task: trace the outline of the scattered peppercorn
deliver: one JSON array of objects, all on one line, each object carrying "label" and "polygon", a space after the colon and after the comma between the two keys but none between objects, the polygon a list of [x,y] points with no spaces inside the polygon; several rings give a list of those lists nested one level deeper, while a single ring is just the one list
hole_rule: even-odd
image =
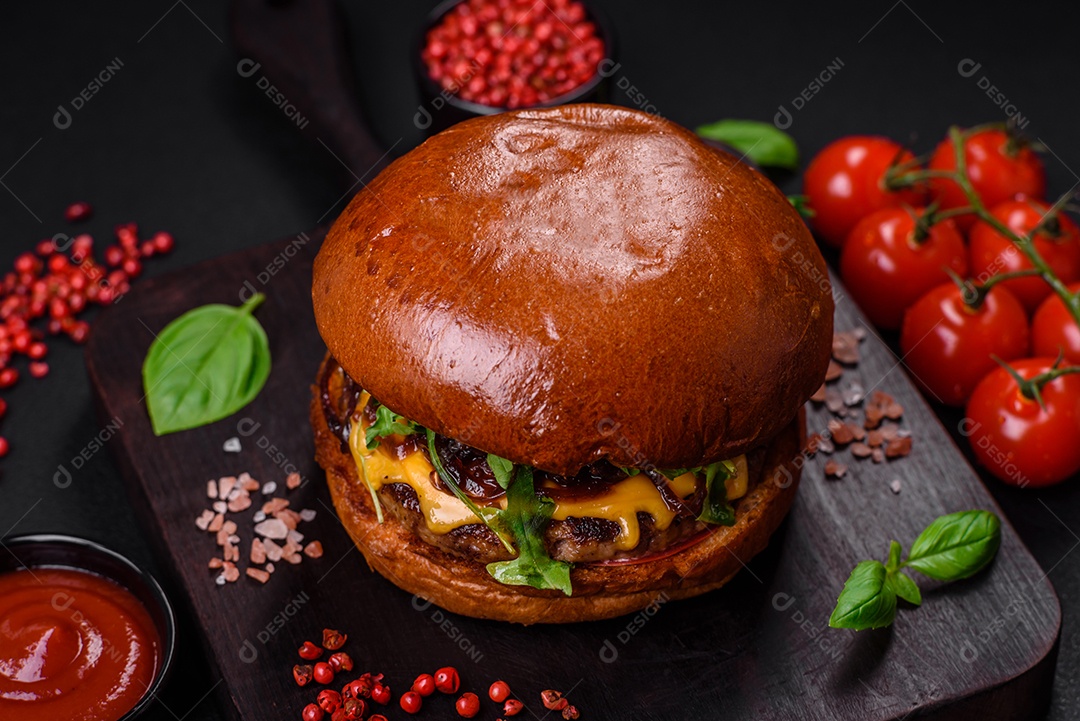
[{"label": "scattered peppercorn", "polygon": [[342,634],[338,631],[333,629],[323,629],[323,647],[331,651],[335,651],[341,648],[347,639],[347,635]]},{"label": "scattered peppercorn", "polygon": [[353,671],[353,662],[351,658],[347,653],[341,652],[336,652],[329,657],[328,661],[335,673],[343,671]]},{"label": "scattered peppercorn", "polygon": [[564,698],[560,692],[552,689],[548,689],[541,692],[541,700],[544,707],[549,710],[555,710],[560,711],[568,706],[568,701]]},{"label": "scattered peppercorn", "polygon": [[402,709],[409,714],[415,714],[419,712],[422,706],[422,697],[417,693],[413,691],[409,691],[402,695],[399,702]]},{"label": "scattered peppercorn", "polygon": [[323,652],[323,650],[311,642],[306,640],[299,649],[298,651],[300,658],[307,660],[314,660],[320,658]]},{"label": "scattered peppercorn", "polygon": [[524,707],[523,703],[519,700],[515,699],[507,699],[504,704],[503,709],[503,714],[506,716],[516,716]]},{"label": "scattered peppercorn", "polygon": [[457,699],[455,706],[458,714],[465,718],[472,718],[477,715],[480,709],[480,703],[477,695],[471,692],[467,692]]},{"label": "scattered peppercorn", "polygon": [[504,681],[498,680],[493,683],[489,689],[489,696],[491,700],[497,703],[501,703],[509,697],[510,693],[510,688]]},{"label": "scattered peppercorn", "polygon": [[313,669],[311,665],[295,665],[293,668],[293,677],[298,686],[306,686],[312,679]]},{"label": "scattered peppercorn", "polygon": [[342,697],[338,692],[331,689],[325,689],[319,692],[317,699],[318,705],[327,713],[333,714],[337,710],[342,707]]},{"label": "scattered peppercorn", "polygon": [[420,674],[414,681],[410,689],[416,692],[423,697],[431,696],[436,691],[435,682],[433,676],[429,674]]},{"label": "scattered peppercorn", "polygon": [[327,662],[319,662],[314,665],[313,674],[314,679],[318,684],[327,685],[333,682],[335,674],[333,668]]},{"label": "scattered peppercorn", "polygon": [[434,676],[435,685],[438,690],[445,694],[456,694],[460,687],[460,678],[456,669],[452,667],[444,667],[437,670]]},{"label": "scattered peppercorn", "polygon": [[309,704],[302,710],[302,721],[322,721],[325,711],[316,704]]}]

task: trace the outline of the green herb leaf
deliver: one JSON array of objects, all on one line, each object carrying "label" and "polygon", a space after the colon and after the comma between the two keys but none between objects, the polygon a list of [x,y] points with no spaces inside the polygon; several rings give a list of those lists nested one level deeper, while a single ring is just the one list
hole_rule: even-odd
[{"label": "green herb leaf", "polygon": [[493,454],[487,454],[487,460],[488,464],[492,471],[498,484],[504,489],[507,489],[513,477],[514,469],[514,464],[510,461]]},{"label": "green herb leaf", "polygon": [[932,578],[948,581],[966,578],[978,572],[992,560],[1001,543],[1000,522],[995,514],[982,510],[973,510],[944,515],[934,520],[915,540],[904,566],[912,568]]},{"label": "green herb leaf", "polygon": [[664,469],[658,469],[661,474],[665,476],[669,480],[673,480],[676,478],[689,472],[693,473],[697,473],[701,471],[703,467],[688,468]]},{"label": "green herb leaf", "polygon": [[642,472],[639,468],[616,466],[618,468],[628,476],[626,477],[632,477],[637,475]]},{"label": "green herb leaf", "polygon": [[706,496],[698,520],[706,523],[730,526],[735,524],[735,513],[727,498],[725,481],[738,473],[735,465],[729,461],[721,461],[705,466]]},{"label": "green herb leaf", "polygon": [[771,124],[758,121],[726,119],[696,128],[696,133],[707,139],[724,143],[743,153],[758,165],[765,167],[777,167],[793,170],[797,169],[799,157],[797,146],[793,138]]},{"label": "green herb leaf", "polygon": [[913,580],[901,571],[892,572],[890,571],[887,576],[887,582],[897,596],[916,606],[921,605],[922,599],[920,590]]},{"label": "green herb leaf", "polygon": [[468,495],[463,492],[446,470],[442,463],[435,446],[435,433],[430,428],[426,428],[427,445],[431,462],[440,480],[448,486],[456,497],[475,515],[493,531],[507,550],[513,553],[514,549],[506,535],[498,526],[498,519],[500,512],[495,509],[479,506]]},{"label": "green herb leaf", "polygon": [[543,532],[552,515],[555,505],[550,499],[535,496],[532,469],[527,466],[518,466],[517,471],[507,490],[507,508],[500,513],[500,517],[507,528],[512,531],[517,545],[517,557],[512,560],[487,564],[487,571],[499,582],[510,585],[527,585],[535,588],[558,590],[570,597],[572,591],[570,577],[570,564],[552,559],[548,554],[543,541]]},{"label": "green herb leaf", "polygon": [[378,446],[379,439],[386,436],[396,434],[406,436],[415,433],[417,429],[417,425],[392,411],[384,405],[379,405],[376,412],[376,421],[366,430],[365,444],[368,449],[372,449]]},{"label": "green herb leaf", "polygon": [[886,565],[886,569],[890,574],[896,571],[901,566],[902,547],[897,541],[893,540],[890,544],[889,554]]},{"label": "green herb leaf", "polygon": [[811,219],[816,216],[816,212],[809,204],[808,197],[804,195],[789,195],[787,197],[789,202],[804,220]]},{"label": "green herb leaf", "polygon": [[155,435],[161,435],[202,426],[226,417],[241,409],[257,396],[267,380],[271,366],[269,345],[264,329],[251,314],[264,298],[263,294],[256,294],[239,308],[220,304],[207,305],[190,310],[168,324],[151,345],[142,370],[148,412]]},{"label": "green herb leaf", "polygon": [[890,625],[895,617],[896,607],[896,593],[892,584],[886,582],[887,572],[884,564],[875,560],[868,560],[860,563],[855,567],[845,584],[829,620],[829,627],[860,630],[884,627]]}]

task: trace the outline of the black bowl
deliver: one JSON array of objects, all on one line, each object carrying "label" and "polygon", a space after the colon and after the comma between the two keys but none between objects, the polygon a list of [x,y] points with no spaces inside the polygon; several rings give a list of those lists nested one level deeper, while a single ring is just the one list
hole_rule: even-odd
[{"label": "black bowl", "polygon": [[0,572],[46,567],[63,568],[86,571],[113,581],[133,594],[147,610],[154,624],[161,643],[160,662],[153,681],[137,704],[122,717],[120,721],[133,721],[149,707],[165,680],[171,668],[176,642],[176,623],[172,605],[155,579],[125,557],[92,541],[70,536],[50,534],[10,536],[1,542],[11,552],[0,555]]},{"label": "black bowl", "polygon": [[[507,108],[488,106],[464,100],[443,90],[430,76],[421,55],[428,31],[439,23],[445,15],[466,0],[445,0],[427,14],[413,47],[413,64],[422,102],[414,118],[414,124],[428,135],[436,133],[466,119],[506,112]],[[611,72],[604,72],[605,69],[617,70],[615,36],[607,17],[590,3],[579,0],[584,7],[588,18],[596,27],[596,35],[604,42],[605,56],[592,78],[568,92],[546,102],[529,107],[550,107],[572,103],[593,102],[606,102],[609,96]]]}]

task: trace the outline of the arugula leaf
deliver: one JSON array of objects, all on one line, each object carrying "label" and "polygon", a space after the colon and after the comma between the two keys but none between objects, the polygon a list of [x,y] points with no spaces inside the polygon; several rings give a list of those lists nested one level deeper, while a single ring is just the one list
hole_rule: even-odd
[{"label": "arugula leaf", "polygon": [[426,428],[427,445],[431,462],[442,482],[446,484],[457,498],[473,513],[487,525],[496,535],[507,550],[513,553],[515,549],[497,524],[498,517],[500,512],[490,508],[481,508],[468,496],[460,488],[444,467],[435,446],[435,433],[430,428]]},{"label": "arugula leaf", "polygon": [[673,480],[678,477],[687,473],[697,473],[701,471],[703,467],[688,468],[664,469],[656,469],[669,480]]},{"label": "arugula leaf", "polygon": [[793,170],[797,169],[799,157],[797,145],[791,136],[778,129],[774,125],[759,121],[726,119],[697,127],[695,132],[706,139],[724,143],[743,153],[757,164],[766,167],[777,167]]},{"label": "arugula leaf", "polygon": [[366,430],[365,444],[368,449],[373,449],[378,446],[379,439],[386,436],[396,434],[408,436],[417,431],[417,425],[392,411],[384,405],[379,405],[376,412],[376,421]]},{"label": "arugula leaf", "polygon": [[1000,522],[995,514],[982,510],[972,510],[945,515],[938,518],[919,535],[914,542],[905,565],[935,579],[948,581],[966,578],[976,573],[988,564],[996,554],[1001,541]]},{"label": "arugula leaf", "polygon": [[513,477],[514,469],[514,464],[510,461],[493,454],[487,454],[487,462],[493,473],[497,482],[503,489],[507,489]]},{"label": "arugula leaf", "polygon": [[701,512],[697,520],[707,523],[730,526],[735,524],[735,513],[727,498],[725,481],[734,476],[737,472],[735,465],[729,461],[721,461],[705,466],[706,495]]},{"label": "arugula leaf", "polygon": [[507,490],[507,508],[498,514],[503,523],[513,534],[517,544],[517,557],[511,560],[487,564],[487,571],[499,582],[510,585],[526,585],[540,589],[559,590],[569,597],[572,592],[570,577],[570,564],[552,559],[548,554],[543,541],[543,531],[550,519],[555,506],[552,500],[535,496],[532,469],[527,466],[519,466]]},{"label": "arugula leaf", "polygon": [[637,475],[642,472],[639,468],[616,466],[618,468],[628,476],[626,477],[632,477]]},{"label": "arugula leaf", "polygon": [[854,568],[838,598],[836,606],[829,619],[829,626],[833,628],[849,628],[857,630],[885,627],[892,623],[896,612],[896,593],[891,583],[887,583],[888,573],[884,564],[876,560],[867,560],[860,563]]}]

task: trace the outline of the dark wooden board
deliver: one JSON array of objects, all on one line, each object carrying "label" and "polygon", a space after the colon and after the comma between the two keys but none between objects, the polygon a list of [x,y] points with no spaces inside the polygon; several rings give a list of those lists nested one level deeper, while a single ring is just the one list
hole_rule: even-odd
[{"label": "dark wooden board", "polygon": [[[247,719],[294,718],[315,693],[295,687],[289,674],[298,645],[331,625],[347,631],[359,668],[384,671],[397,694],[418,674],[450,663],[460,668],[467,688],[481,693],[497,677],[505,678],[542,717],[536,694],[546,686],[569,690],[587,719],[900,719],[913,716],[957,719],[1038,718],[1049,700],[1060,625],[1059,601],[1045,575],[1006,522],[1000,554],[989,571],[940,591],[925,583],[923,608],[901,610],[893,629],[859,634],[825,627],[838,590],[855,562],[884,554],[890,537],[909,543],[927,522],[944,511],[997,507],[886,347],[872,336],[862,345],[863,361],[844,381],[859,378],[865,388],[881,387],[901,400],[916,440],[912,456],[889,464],[852,463],[848,479],[824,480],[822,455],[807,461],[795,506],[771,546],[723,589],[689,601],[660,603],[652,613],[612,621],[559,627],[522,627],[458,617],[424,605],[369,570],[330,510],[324,478],[312,459],[313,445],[307,418],[309,387],[324,350],[313,321],[309,295],[311,262],[322,235],[314,232],[306,243],[292,238],[206,262],[175,274],[146,281],[98,319],[86,356],[103,420],[123,423],[112,444],[151,535],[184,589],[221,676],[230,714]],[[212,426],[154,438],[142,402],[140,365],[154,334],[184,310],[209,302],[237,303],[253,287],[268,295],[257,315],[269,334],[274,364],[267,386],[251,406]],[[281,480],[293,465],[309,482],[290,494],[294,507],[317,509],[318,517],[301,530],[324,543],[326,556],[294,567],[281,565],[266,587],[249,580],[217,588],[205,562],[216,552],[213,537],[195,528],[194,519],[206,507],[205,480],[246,470],[262,481]],[[862,317],[840,294],[837,329],[863,326]],[[247,435],[241,454],[225,454],[221,446],[244,418]],[[429,703],[428,718],[454,718],[448,698]],[[823,429],[828,411],[809,407],[808,428]],[[486,702],[480,719],[495,719],[494,705]],[[899,496],[887,487],[893,477],[904,482]],[[405,716],[395,705],[390,718]],[[239,530],[249,542],[250,526]]]}]

